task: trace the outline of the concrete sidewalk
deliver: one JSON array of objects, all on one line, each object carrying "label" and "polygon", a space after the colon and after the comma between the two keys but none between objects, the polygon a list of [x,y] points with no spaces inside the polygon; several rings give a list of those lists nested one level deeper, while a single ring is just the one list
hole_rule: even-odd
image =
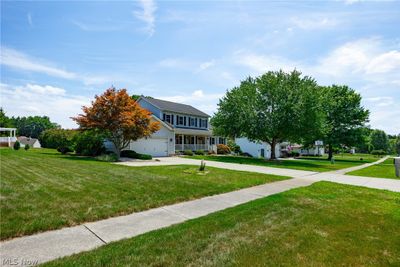
[{"label": "concrete sidewalk", "polygon": [[318,181],[326,181],[344,184],[351,185],[369,187],[367,188],[380,189],[387,190],[395,192],[400,192],[400,180],[398,179],[377,178],[360,176],[345,175],[331,172],[326,172],[324,173],[320,173],[315,175],[303,177],[303,178],[308,180],[317,182]]},{"label": "concrete sidewalk", "polygon": [[358,166],[350,167],[351,168],[342,169],[335,171],[329,173],[332,173],[343,174],[357,170],[363,169],[371,166],[374,165],[381,163],[390,157],[388,156],[386,156],[374,162],[370,163],[363,164]]},{"label": "concrete sidewalk", "polygon": [[166,227],[228,208],[260,198],[292,189],[312,184],[314,181],[307,179],[291,179],[267,184],[266,184],[222,194],[153,209],[124,216],[116,217],[72,227],[37,234],[13,239],[8,241],[4,241],[0,243],[0,262],[1,266],[22,266],[28,262],[37,264],[42,263],[73,254],[94,249],[110,242],[132,237],[154,230]]}]

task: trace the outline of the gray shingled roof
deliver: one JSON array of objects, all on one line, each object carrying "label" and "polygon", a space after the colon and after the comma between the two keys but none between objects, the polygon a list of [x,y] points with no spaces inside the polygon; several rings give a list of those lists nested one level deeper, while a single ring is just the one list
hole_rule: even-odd
[{"label": "gray shingled roof", "polygon": [[38,141],[38,139],[34,138],[27,137],[23,136],[19,136],[17,139],[20,143],[24,145],[29,144],[31,146],[33,146],[36,141]]},{"label": "gray shingled roof", "polygon": [[152,98],[144,97],[148,102],[159,108],[163,111],[167,111],[197,116],[209,117],[209,115],[189,105],[178,103],[163,100]]}]

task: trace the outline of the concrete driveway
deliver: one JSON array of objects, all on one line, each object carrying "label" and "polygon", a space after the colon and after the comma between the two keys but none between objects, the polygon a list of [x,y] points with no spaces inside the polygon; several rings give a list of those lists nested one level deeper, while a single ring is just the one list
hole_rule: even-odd
[{"label": "concrete driveway", "polygon": [[[208,166],[240,171],[245,171],[285,176],[296,178],[307,179],[311,181],[327,181],[379,189],[384,189],[396,192],[400,192],[400,180],[398,179],[377,178],[358,176],[345,175],[345,173],[355,170],[365,168],[382,162],[388,157],[384,157],[378,161],[344,169],[327,172],[320,172],[306,171],[283,168],[279,168],[233,163],[227,163],[212,161],[204,161]],[[164,157],[160,158],[156,158],[152,161],[145,161],[131,160],[124,162],[119,162],[115,164],[130,166],[149,166],[172,165],[200,165],[201,160],[178,157]]]},{"label": "concrete driveway", "polygon": [[[232,163],[228,163],[212,161],[206,161],[205,159],[206,166],[221,168],[240,171],[245,171],[277,175],[293,177],[303,177],[316,174],[319,172],[317,172],[290,169],[261,166],[242,164]],[[144,166],[152,166],[175,165],[200,165],[201,160],[185,158],[181,157],[156,157],[151,161],[135,160],[129,160],[121,162],[115,163],[116,164],[135,167]]]}]

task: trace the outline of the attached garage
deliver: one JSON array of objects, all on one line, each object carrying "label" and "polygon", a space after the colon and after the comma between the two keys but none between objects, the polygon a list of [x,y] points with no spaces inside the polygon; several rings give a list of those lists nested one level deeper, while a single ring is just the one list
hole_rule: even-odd
[{"label": "attached garage", "polygon": [[143,138],[143,139],[138,140],[130,143],[130,150],[133,150],[138,153],[144,154],[148,154],[154,157],[167,156],[168,156],[168,139],[166,138],[146,138],[148,139]]}]

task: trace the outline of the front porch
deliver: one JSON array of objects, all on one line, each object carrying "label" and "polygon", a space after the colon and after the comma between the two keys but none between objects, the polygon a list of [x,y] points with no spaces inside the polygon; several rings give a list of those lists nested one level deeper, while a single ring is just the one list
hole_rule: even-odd
[{"label": "front porch", "polygon": [[194,135],[175,134],[175,153],[180,152],[187,150],[195,151],[202,150],[207,152],[208,151],[212,151],[216,154],[217,148],[217,144],[226,144],[226,140],[225,138],[209,136],[195,135]]},{"label": "front porch", "polygon": [[5,128],[1,127],[0,130],[0,146],[4,146],[9,147],[13,146],[13,144],[17,141],[16,132],[16,128]]}]

